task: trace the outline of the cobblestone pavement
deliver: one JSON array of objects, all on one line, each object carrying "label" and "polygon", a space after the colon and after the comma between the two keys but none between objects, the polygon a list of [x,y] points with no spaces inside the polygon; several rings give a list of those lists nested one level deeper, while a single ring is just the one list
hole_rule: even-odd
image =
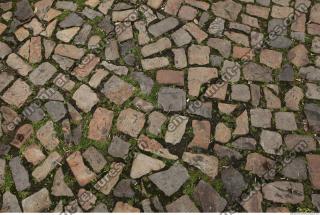
[{"label": "cobblestone pavement", "polygon": [[2,212],[166,212],[315,212],[320,211],[320,152],[319,148],[320,116],[320,0],[46,0],[0,0],[0,207]]}]

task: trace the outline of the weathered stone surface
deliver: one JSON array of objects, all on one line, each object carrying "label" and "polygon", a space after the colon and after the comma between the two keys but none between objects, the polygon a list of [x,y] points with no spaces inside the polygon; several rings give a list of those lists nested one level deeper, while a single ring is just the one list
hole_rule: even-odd
[{"label": "weathered stone surface", "polygon": [[58,44],[55,49],[55,54],[70,58],[77,60],[81,59],[83,57],[84,53],[84,49],[80,48],[77,48],[76,46],[65,44]]},{"label": "weathered stone surface", "polygon": [[90,171],[88,167],[86,167],[83,161],[83,159],[80,152],[79,151],[75,151],[77,152],[72,153],[66,160],[76,179],[80,186],[84,186],[86,185],[96,178],[96,174],[91,171]]},{"label": "weathered stone surface", "polygon": [[159,22],[152,25],[150,25],[149,29],[148,27],[148,31],[155,37],[156,37],[160,36],[169,31],[174,29],[174,28],[178,26],[179,22],[178,19],[177,19],[173,17],[169,17],[165,19],[164,19]]},{"label": "weathered stone surface", "polygon": [[108,149],[108,153],[114,157],[116,157],[125,158],[127,155],[129,151],[130,144],[127,142],[116,136],[114,136],[112,141]]},{"label": "weathered stone surface", "polygon": [[41,143],[47,150],[52,151],[59,145],[59,140],[56,136],[56,132],[52,121],[48,121],[47,123],[40,128],[37,132],[37,137]]},{"label": "weathered stone surface", "polygon": [[172,111],[176,112],[177,111],[181,111],[186,108],[186,93],[182,90],[177,88],[163,87],[161,88],[160,89],[158,95],[158,105],[165,111]]},{"label": "weathered stone surface", "polygon": [[56,166],[59,165],[62,159],[62,158],[59,153],[55,152],[51,152],[41,165],[40,164],[37,168],[36,167],[32,173],[32,175],[37,182],[39,182],[43,181]]},{"label": "weathered stone surface", "polygon": [[225,125],[226,124],[219,122],[221,123],[218,123],[215,129],[215,140],[222,143],[227,143],[231,138],[231,129]]},{"label": "weathered stone surface", "polygon": [[98,107],[94,113],[89,125],[88,138],[91,139],[99,141],[106,140],[108,137],[111,129],[113,118],[113,112],[104,108]]},{"label": "weathered stone surface", "polygon": [[306,152],[315,151],[316,149],[316,142],[314,138],[310,136],[299,135],[295,134],[289,134],[285,136],[284,141],[288,150],[293,150],[297,152]]},{"label": "weathered stone surface", "polygon": [[130,198],[134,197],[135,193],[131,186],[135,184],[137,182],[131,179],[122,179],[117,185],[114,189],[113,191],[113,195],[120,198]]},{"label": "weathered stone surface", "polygon": [[140,211],[140,209],[134,207],[126,203],[120,202],[121,201],[117,202],[114,209],[113,208],[113,213],[139,213]]},{"label": "weathered stone surface", "polygon": [[73,192],[72,191],[65,182],[64,179],[64,175],[62,169],[63,168],[59,168],[56,172],[53,180],[53,184],[51,190],[51,194],[58,197],[63,196],[67,196],[71,197],[73,196]]},{"label": "weathered stone surface", "polygon": [[188,60],[189,64],[204,65],[209,64],[209,61],[210,49],[208,46],[192,45],[188,48]]},{"label": "weathered stone surface", "polygon": [[15,186],[17,191],[20,192],[30,188],[31,184],[30,184],[28,172],[22,164],[21,161],[20,157],[14,157],[14,158],[10,160],[9,165]]},{"label": "weathered stone surface", "polygon": [[196,67],[194,68],[189,68],[188,73],[188,83],[189,95],[193,96],[197,96],[199,95],[201,86],[206,83],[210,81],[210,80],[218,77],[218,73],[217,69],[213,68],[201,67]]},{"label": "weathered stone surface", "polygon": [[285,165],[281,173],[286,177],[295,180],[300,180],[298,181],[306,180],[308,176],[307,175],[307,165],[306,161],[304,157],[298,157],[288,161],[291,161]]},{"label": "weathered stone surface", "polygon": [[272,115],[271,111],[267,109],[255,108],[257,109],[251,109],[250,112],[251,118],[251,122],[252,126],[257,127],[265,128],[269,128],[271,127],[271,123]]},{"label": "weathered stone surface", "polygon": [[133,95],[134,87],[116,76],[112,76],[104,85],[104,88],[102,89],[102,93],[109,99],[113,102],[118,105],[121,105]]},{"label": "weathered stone surface", "polygon": [[248,185],[245,181],[243,175],[238,171],[232,167],[229,167],[221,171],[221,177],[224,187],[229,195],[231,196],[231,199],[235,200],[240,197],[240,196],[244,190],[248,187]]},{"label": "weathered stone surface", "polygon": [[213,149],[217,156],[218,157],[222,159],[225,158],[232,160],[238,160],[242,159],[243,156],[237,151],[232,149],[228,147],[217,144],[214,144],[214,148]]},{"label": "weathered stone surface", "polygon": [[33,10],[28,0],[22,0],[17,3],[15,12],[14,14],[16,18],[20,21],[25,21],[29,19],[34,15]]},{"label": "weathered stone surface", "polygon": [[308,123],[310,127],[313,131],[318,132],[320,131],[320,108],[317,104],[311,103],[306,103],[304,107],[304,112],[307,118],[308,122]]},{"label": "weathered stone surface", "polygon": [[10,88],[6,91],[5,92],[1,98],[7,103],[11,105],[13,105],[19,108],[25,103],[28,98],[32,93],[32,92],[29,85],[21,79],[17,79]]},{"label": "weathered stone surface", "polygon": [[188,123],[189,118],[188,117],[176,114],[170,118],[168,126],[168,129],[165,135],[165,141],[174,145],[179,144],[185,132],[187,123]]},{"label": "weathered stone surface", "polygon": [[263,212],[262,207],[263,196],[262,195],[260,191],[255,191],[252,195],[243,201],[242,202],[241,204],[244,209],[248,212],[250,213],[257,212],[255,213],[259,212],[259,213]]},{"label": "weathered stone surface", "polygon": [[160,131],[161,133],[161,128],[164,123],[167,119],[167,117],[163,114],[157,111],[155,111],[149,114],[147,124],[148,124],[147,131],[155,135],[159,135]]},{"label": "weathered stone surface", "polygon": [[52,202],[51,201],[49,194],[49,192],[46,188],[42,188],[42,189],[28,197],[22,200],[22,207],[24,212],[27,213],[33,213],[42,212],[46,210],[50,207]]},{"label": "weathered stone surface", "polygon": [[209,121],[204,120],[200,121],[196,120],[193,120],[192,123],[193,133],[194,131],[194,137],[188,147],[197,147],[205,149],[208,149],[210,142],[211,134],[211,126]]},{"label": "weathered stone surface", "polygon": [[51,118],[54,122],[58,122],[59,121],[63,118],[64,118],[67,113],[67,111],[64,105],[64,103],[57,101],[50,101],[45,104],[45,107]]},{"label": "weathered stone surface", "polygon": [[297,130],[297,126],[294,113],[286,112],[278,112],[274,114],[276,115],[275,116],[276,128],[282,130],[290,131]]},{"label": "weathered stone surface", "polygon": [[102,154],[96,149],[92,146],[90,146],[85,152],[84,150],[83,156],[84,158],[90,165],[95,172],[98,173],[102,170],[107,163],[107,162]]},{"label": "weathered stone surface", "polygon": [[188,152],[184,152],[182,158],[183,161],[199,169],[210,177],[214,179],[217,176],[218,172],[218,159],[215,157],[202,154],[193,154]]},{"label": "weathered stone surface", "polygon": [[212,4],[212,11],[216,16],[221,17],[230,21],[235,21],[237,18],[242,8],[241,4],[239,4],[231,0],[226,0],[228,1],[219,1],[215,3]]},{"label": "weathered stone surface", "polygon": [[182,212],[187,213],[185,212],[194,213],[200,212],[199,211],[195,205],[189,197],[188,195],[184,195],[182,196],[173,202],[167,205],[166,208],[169,213],[177,213]]},{"label": "weathered stone surface", "polygon": [[129,108],[120,112],[119,116],[117,120],[117,124],[116,125],[118,130],[133,137],[138,137],[139,134],[141,130],[144,126],[145,122],[145,117],[143,113],[136,111],[130,108]]},{"label": "weathered stone surface", "polygon": [[240,137],[233,142],[232,143],[233,147],[243,150],[255,150],[257,142],[256,141],[254,138],[246,137]]},{"label": "weathered stone surface", "polygon": [[266,153],[278,155],[282,155],[283,151],[282,146],[282,135],[277,132],[266,130],[262,130],[260,137],[260,144]]},{"label": "weathered stone surface", "polygon": [[[27,142],[34,132],[33,128],[31,124],[25,124],[18,128],[18,129],[15,135],[13,140],[12,140],[10,144],[16,147],[16,148],[20,148]],[[5,115],[4,113],[4,117],[5,119]]]},{"label": "weathered stone surface", "polygon": [[2,208],[1,210],[5,213],[20,213],[22,212],[18,201],[17,197],[9,191],[6,191],[3,195],[3,199]]},{"label": "weathered stone surface", "polygon": [[188,180],[189,176],[187,169],[180,164],[176,163],[167,170],[156,173],[150,176],[149,177],[149,178],[160,190],[164,192],[166,196],[170,196],[179,190],[182,185]]},{"label": "weathered stone surface", "polygon": [[309,178],[312,185],[314,189],[320,190],[319,176],[320,177],[319,171],[320,167],[319,164],[320,156],[318,155],[313,154],[309,154],[305,157],[307,158],[308,166]]},{"label": "weathered stone surface", "polygon": [[271,179],[274,178],[275,170],[275,161],[264,156],[258,153],[252,153],[247,156],[246,167],[245,165],[245,170],[250,171],[250,173],[254,174],[267,179]]},{"label": "weathered stone surface", "polygon": [[72,98],[76,101],[76,104],[83,112],[88,113],[99,101],[99,100],[95,92],[89,87],[86,85],[84,84],[80,86],[75,93],[74,93]]},{"label": "weathered stone surface", "polygon": [[303,185],[304,184],[287,181],[277,181],[269,183],[262,187],[262,191],[265,199],[273,202],[280,203],[298,204],[304,200],[304,192]]},{"label": "weathered stone surface", "polygon": [[160,170],[165,167],[165,163],[160,160],[150,157],[141,153],[137,154],[132,163],[132,165],[130,175],[131,178],[136,179],[141,177],[153,171],[157,171]]},{"label": "weathered stone surface", "polygon": [[35,166],[37,165],[47,157],[43,154],[43,153],[40,147],[41,146],[35,145],[37,144],[33,144],[29,146],[28,146],[23,153],[23,154],[27,161],[31,163]]}]

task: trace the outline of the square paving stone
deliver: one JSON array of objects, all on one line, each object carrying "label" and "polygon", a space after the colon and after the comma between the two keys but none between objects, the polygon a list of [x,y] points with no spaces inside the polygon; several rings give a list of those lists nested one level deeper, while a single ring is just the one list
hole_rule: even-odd
[{"label": "square paving stone", "polygon": [[186,107],[186,93],[184,90],[177,88],[163,87],[159,90],[158,97],[158,103],[159,107],[166,111],[170,112],[171,111],[181,111],[185,109]]},{"label": "square paving stone", "polygon": [[31,89],[27,83],[20,79],[18,79],[3,95],[1,98],[7,103],[11,105],[13,105],[19,108],[25,103],[28,98],[32,93]]}]

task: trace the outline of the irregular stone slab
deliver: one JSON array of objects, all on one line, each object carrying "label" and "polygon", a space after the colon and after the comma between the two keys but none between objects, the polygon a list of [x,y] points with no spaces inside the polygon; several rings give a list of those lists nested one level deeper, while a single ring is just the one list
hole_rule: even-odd
[{"label": "irregular stone slab", "polygon": [[169,14],[174,16],[177,15],[178,12],[180,7],[183,2],[183,0],[168,0],[165,5],[164,11]]},{"label": "irregular stone slab", "polygon": [[248,62],[250,63],[245,64],[242,69],[245,80],[251,81],[266,82],[268,83],[273,81],[271,69],[268,68],[252,62]]},{"label": "irregular stone slab", "polygon": [[310,181],[314,189],[315,189],[319,190],[320,188],[320,168],[319,162],[320,160],[320,156],[318,155],[313,154],[310,154],[306,155],[306,156],[308,164],[308,168],[309,176]]},{"label": "irregular stone slab", "polygon": [[171,117],[168,125],[168,129],[166,132],[165,137],[165,141],[174,145],[179,144],[185,132],[187,123],[188,123],[189,118],[188,117],[176,114]]},{"label": "irregular stone slab", "polygon": [[87,161],[95,172],[98,173],[102,170],[107,163],[107,162],[102,154],[96,149],[92,146],[90,146],[83,154],[84,159]]},{"label": "irregular stone slab", "polygon": [[37,137],[41,143],[47,150],[52,151],[59,145],[59,141],[57,137],[56,138],[56,133],[54,129],[54,126],[52,121],[48,121],[47,123],[40,128],[37,132]]},{"label": "irregular stone slab", "polygon": [[94,209],[90,211],[93,213],[105,213],[109,212],[109,211],[106,205],[102,203],[98,203]]},{"label": "irregular stone slab", "polygon": [[246,12],[251,15],[259,17],[264,19],[268,19],[269,15],[270,9],[266,7],[263,7],[251,4],[247,4],[246,8]]},{"label": "irregular stone slab", "polygon": [[158,105],[165,111],[171,111],[175,112],[177,111],[181,111],[186,108],[186,93],[182,89],[166,87],[161,87],[158,94]]},{"label": "irregular stone slab", "polygon": [[111,129],[113,118],[113,111],[110,111],[104,108],[100,108],[99,106],[94,113],[89,125],[88,138],[91,139],[99,141],[106,140],[109,136],[110,131]]},{"label": "irregular stone slab", "polygon": [[2,208],[1,210],[5,213],[20,213],[22,212],[18,201],[17,197],[9,191],[6,191],[3,195],[3,199]]},{"label": "irregular stone slab", "polygon": [[87,54],[83,59],[80,65],[75,68],[72,73],[72,75],[76,76],[79,80],[81,80],[89,75],[100,61],[100,58],[95,56],[94,54]]},{"label": "irregular stone slab", "polygon": [[312,194],[311,197],[312,197],[312,201],[313,205],[317,208],[318,211],[320,211],[320,195],[318,194]]},{"label": "irregular stone slab", "polygon": [[262,195],[260,191],[253,191],[254,193],[248,197],[250,198],[248,199],[244,199],[241,203],[242,207],[248,212],[251,213],[256,212],[256,213],[260,212],[261,213],[263,212],[262,207],[263,196]]},{"label": "irregular stone slab", "polygon": [[151,56],[152,55],[163,51],[167,49],[171,48],[171,42],[169,38],[164,37],[153,43],[147,45],[141,48],[141,54],[145,57]]},{"label": "irregular stone slab", "polygon": [[199,100],[195,100],[195,101],[190,102],[187,110],[188,113],[204,117],[204,118],[211,119],[212,117],[212,103],[210,102],[200,102]]},{"label": "irregular stone slab", "polygon": [[228,127],[223,123],[218,123],[215,129],[215,140],[222,143],[227,143],[231,138],[231,133],[232,133],[230,128]]},{"label": "irregular stone slab", "polygon": [[101,92],[110,100],[116,104],[119,105],[121,105],[126,101],[133,95],[134,87],[130,84],[124,81],[118,77],[114,75],[104,84],[104,87]]},{"label": "irregular stone slab", "polygon": [[77,60],[81,59],[83,57],[84,53],[84,49],[76,47],[76,46],[65,44],[58,44],[55,49],[55,51],[54,53],[58,55],[70,58]]},{"label": "irregular stone slab", "polygon": [[279,75],[279,80],[282,81],[290,82],[294,81],[294,72],[293,67],[289,64],[285,64],[282,68],[282,69]]},{"label": "irregular stone slab", "polygon": [[70,213],[81,213],[83,212],[80,206],[79,205],[77,200],[74,200],[70,202],[64,207],[64,211]]},{"label": "irregular stone slab", "polygon": [[249,133],[249,123],[248,114],[246,110],[244,112],[239,115],[236,119],[236,127],[234,131],[233,130],[233,135],[245,135]]},{"label": "irregular stone slab", "polygon": [[6,61],[7,65],[17,71],[18,73],[19,74],[23,76],[27,76],[28,74],[32,69],[32,67],[28,64],[23,61],[17,54],[13,53],[11,53],[8,57]]},{"label": "irregular stone slab", "polygon": [[192,193],[193,198],[201,208],[203,212],[223,212],[227,204],[227,201],[222,197],[220,195],[211,185],[202,180],[201,179],[195,188],[193,194]]},{"label": "irregular stone slab", "polygon": [[120,137],[114,136],[111,143],[108,148],[108,152],[111,156],[116,157],[122,158],[124,159],[127,155],[129,151],[130,144],[127,142],[121,139]]},{"label": "irregular stone slab", "polygon": [[184,86],[184,71],[166,70],[158,70],[157,73],[156,77],[156,81],[160,84],[172,85],[183,86]]},{"label": "irregular stone slab", "polygon": [[125,165],[122,163],[121,162],[117,163],[113,162],[111,165],[109,172],[94,185],[94,188],[99,191],[106,195],[110,194],[110,193],[113,188],[117,183]]},{"label": "irregular stone slab", "polygon": [[113,210],[113,213],[139,213],[140,211],[140,209],[134,207],[126,203],[120,202],[121,201],[117,202]]},{"label": "irregular stone slab", "polygon": [[199,121],[197,120],[193,120],[192,122],[192,126],[194,134],[194,137],[188,147],[197,147],[205,149],[208,149],[210,143],[211,133],[211,127],[210,122],[205,120]]},{"label": "irregular stone slab", "polygon": [[275,161],[264,156],[258,153],[252,153],[248,154],[246,163],[245,170],[250,171],[250,173],[257,175],[266,179],[270,179],[274,178],[275,174]]},{"label": "irregular stone slab", "polygon": [[153,104],[152,103],[142,99],[138,97],[134,97],[136,98],[132,101],[132,103],[137,109],[142,111],[146,113],[147,113],[151,112],[154,108]]},{"label": "irregular stone slab", "polygon": [[304,107],[304,112],[307,118],[308,122],[308,123],[310,127],[313,131],[318,132],[320,131],[320,109],[319,105],[312,103],[306,103]]},{"label": "irregular stone slab", "polygon": [[120,76],[125,75],[129,74],[128,73],[128,68],[124,66],[119,66],[109,63],[105,61],[104,61],[100,64],[103,66],[109,71],[110,71]]},{"label": "irregular stone slab", "polygon": [[189,64],[205,65],[210,63],[209,62],[210,49],[208,46],[192,45],[188,48],[188,60]]},{"label": "irregular stone slab", "polygon": [[15,17],[21,22],[26,21],[32,17],[34,15],[33,10],[28,0],[22,0],[18,2],[17,1],[16,9],[14,13]]},{"label": "irregular stone slab", "polygon": [[76,104],[83,112],[88,113],[99,101],[97,94],[89,87],[86,85],[84,84],[80,86],[75,93],[74,93],[72,98],[76,101]]},{"label": "irregular stone slab", "polygon": [[260,137],[260,144],[266,153],[278,155],[282,155],[283,154],[282,143],[282,135],[277,132],[265,130],[262,130]]},{"label": "irregular stone slab", "polygon": [[194,213],[198,213],[199,211],[197,207],[195,205],[191,200],[188,195],[184,195],[182,196],[173,202],[167,205],[166,208],[169,213],[177,213],[182,212],[186,213],[187,212]]},{"label": "irregular stone slab", "polygon": [[56,172],[56,173],[53,180],[53,184],[51,190],[51,194],[57,197],[64,196],[72,197],[73,196],[73,192],[72,191],[65,182],[64,180],[64,176],[61,166]]},{"label": "irregular stone slab", "polygon": [[150,70],[159,69],[165,67],[169,65],[169,61],[167,57],[153,57],[155,58],[143,59],[142,58],[141,63],[144,70]]},{"label": "irregular stone slab", "polygon": [[130,176],[131,178],[136,179],[141,177],[153,171],[157,171],[162,169],[165,167],[165,163],[160,160],[150,157],[141,153],[137,154],[133,161],[131,169]]},{"label": "irregular stone slab", "polygon": [[213,148],[215,153],[216,153],[218,157],[222,159],[224,158],[228,158],[230,160],[241,160],[243,157],[240,153],[235,150],[232,149],[228,147],[217,144],[214,144],[214,148]]},{"label": "irregular stone slab", "polygon": [[293,134],[287,134],[284,139],[286,146],[288,150],[293,150],[297,152],[306,152],[315,151],[316,149],[316,142],[314,138],[310,136],[301,135]]},{"label": "irregular stone slab", "polygon": [[179,47],[183,46],[190,43],[192,41],[192,37],[191,36],[185,29],[181,28],[179,29],[173,33],[172,32],[171,37],[176,45]]},{"label": "irregular stone slab", "polygon": [[114,189],[113,191],[113,195],[119,198],[130,198],[134,197],[135,193],[131,186],[137,183],[135,180],[129,179],[122,179],[117,185]]},{"label": "irregular stone slab", "polygon": [[153,111],[153,112],[149,114],[147,124],[148,124],[147,131],[155,135],[159,135],[160,134],[162,125],[164,124],[167,119],[167,117],[163,114],[157,111]]},{"label": "irregular stone slab", "polygon": [[244,84],[234,84],[233,86],[232,84],[231,95],[231,99],[236,101],[247,102],[251,99],[250,90],[248,86]]},{"label": "irregular stone slab", "polygon": [[64,118],[67,113],[66,109],[64,105],[64,103],[56,101],[50,101],[45,104],[45,107],[51,118],[54,122],[58,122],[59,121],[63,118]]},{"label": "irregular stone slab", "polygon": [[9,168],[10,166],[12,176],[15,184],[16,190],[19,192],[23,191],[29,188],[30,188],[31,184],[30,184],[28,172],[22,164],[20,157],[16,157],[12,159],[11,159],[9,163]]},{"label": "irregular stone slab", "polygon": [[95,173],[91,171],[88,167],[86,167],[83,161],[83,159],[80,152],[79,151],[75,151],[77,152],[72,153],[66,160],[68,164],[72,171],[72,172],[80,186],[84,186],[86,185],[96,178],[96,177]]},{"label": "irregular stone slab", "polygon": [[19,128],[16,133],[14,138],[10,144],[14,146],[19,149],[20,149],[23,144],[27,142],[30,137],[31,137],[34,132],[33,128],[31,124],[25,124],[20,127]]},{"label": "irregular stone slab", "polygon": [[245,181],[243,175],[238,171],[232,167],[229,167],[221,171],[221,178],[225,189],[230,196],[232,200],[235,200],[241,196],[242,192],[246,189],[247,189],[248,185]]},{"label": "irregular stone slab", "polygon": [[217,176],[218,172],[218,158],[214,157],[215,156],[210,156],[202,154],[193,154],[188,152],[184,152],[182,158],[183,161],[199,169],[208,176],[213,179]]},{"label": "irregular stone slab", "polygon": [[307,166],[306,161],[304,157],[299,157],[292,159],[290,163],[286,164],[282,170],[281,174],[290,179],[302,181],[307,179],[308,178],[307,173]]},{"label": "irregular stone slab", "polygon": [[304,45],[300,44],[290,50],[289,49],[288,56],[288,60],[295,65],[295,66],[300,67],[307,65],[309,62],[308,54],[308,50],[306,49]]},{"label": "irregular stone slab", "polygon": [[91,87],[97,89],[100,84],[103,79],[110,74],[109,73],[107,70],[101,69],[96,69],[94,74],[92,76],[89,82],[88,82]]},{"label": "irregular stone slab", "polygon": [[303,90],[300,88],[296,86],[293,86],[285,95],[285,99],[286,107],[287,107],[292,110],[297,111],[298,111],[300,107],[299,108],[300,103],[304,96]]},{"label": "irregular stone slab", "polygon": [[49,194],[49,190],[48,192],[47,188],[42,188],[42,189],[28,197],[22,200],[22,207],[24,212],[27,213],[33,213],[42,212],[46,210],[50,207],[52,203]]},{"label": "irregular stone slab", "polygon": [[6,91],[5,92],[1,98],[6,102],[11,105],[13,105],[19,108],[25,103],[28,98],[32,93],[30,88],[28,84],[21,79],[18,79],[18,80],[14,82],[12,86]]},{"label": "irregular stone slab", "polygon": [[[64,18],[64,20],[59,23],[59,27],[64,28],[74,27],[78,27],[82,25],[84,21],[83,20],[80,16],[75,13],[70,13],[69,15]],[[56,6],[58,4],[57,2]]]},{"label": "irregular stone slab", "polygon": [[170,153],[168,149],[164,148],[159,142],[144,135],[140,135],[138,139],[138,145],[139,149],[144,150],[142,151],[150,152],[158,156],[168,159],[173,160],[177,160],[178,158],[177,156]]},{"label": "irregular stone slab", "polygon": [[276,127],[277,129],[289,131],[293,131],[298,129],[297,126],[294,113],[286,112],[277,112],[276,114],[275,112],[275,117]]},{"label": "irregular stone slab", "polygon": [[189,176],[187,169],[180,164],[176,163],[167,170],[156,173],[148,177],[160,190],[164,192],[166,196],[170,196],[179,190],[182,185],[188,180]]},{"label": "irregular stone slab", "polygon": [[255,108],[257,109],[251,109],[250,112],[251,118],[251,122],[252,126],[256,127],[265,128],[269,128],[271,127],[271,123],[272,115],[271,111],[267,109]]},{"label": "irregular stone slab", "polygon": [[319,81],[320,79],[320,69],[317,68],[313,66],[307,66],[309,67],[304,67],[300,68],[299,73],[299,75],[305,79],[309,80],[310,81]]},{"label": "irregular stone slab", "polygon": [[32,173],[32,175],[38,183],[44,180],[50,173],[62,160],[62,158],[59,153],[55,152],[51,152],[43,163],[36,168]]},{"label": "irregular stone slab", "polygon": [[120,131],[133,137],[137,137],[144,126],[145,122],[145,117],[143,113],[136,111],[130,108],[129,108],[120,112],[117,122],[117,129]]},{"label": "irregular stone slab", "polygon": [[264,196],[264,199],[277,203],[290,204],[297,204],[303,201],[304,199],[304,192],[303,185],[304,184],[287,181],[277,181],[269,183],[262,187],[262,191]]},{"label": "irregular stone slab", "polygon": [[237,18],[242,8],[241,4],[239,4],[231,0],[228,0],[224,1],[219,1],[215,3],[213,3],[211,8],[213,13],[217,16],[220,17],[221,17],[230,21],[236,21]]},{"label": "irregular stone slab", "polygon": [[157,23],[150,25],[150,28],[149,26],[148,31],[155,37],[156,37],[160,36],[169,31],[174,29],[174,28],[178,26],[179,22],[178,19],[177,19],[173,17],[169,17],[165,19],[164,19]]},{"label": "irregular stone slab", "polygon": [[213,68],[201,67],[197,67],[195,68],[190,68],[188,71],[188,83],[189,95],[194,96],[198,96],[201,88],[202,84],[209,82],[211,79],[216,78],[218,77],[218,73],[217,69]]},{"label": "irregular stone slab", "polygon": [[46,157],[43,153],[39,145],[33,144],[29,146],[28,146],[23,153],[24,156],[27,161],[31,163],[35,166],[41,163]]}]

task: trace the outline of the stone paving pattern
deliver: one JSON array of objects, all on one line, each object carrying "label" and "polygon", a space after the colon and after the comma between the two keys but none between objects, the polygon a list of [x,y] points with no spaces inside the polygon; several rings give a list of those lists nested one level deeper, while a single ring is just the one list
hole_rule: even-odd
[{"label": "stone paving pattern", "polygon": [[0,4],[0,203],[1,212],[237,212],[320,212],[320,152],[319,148],[320,116],[320,2],[316,0],[68,0],[2,0]]}]

